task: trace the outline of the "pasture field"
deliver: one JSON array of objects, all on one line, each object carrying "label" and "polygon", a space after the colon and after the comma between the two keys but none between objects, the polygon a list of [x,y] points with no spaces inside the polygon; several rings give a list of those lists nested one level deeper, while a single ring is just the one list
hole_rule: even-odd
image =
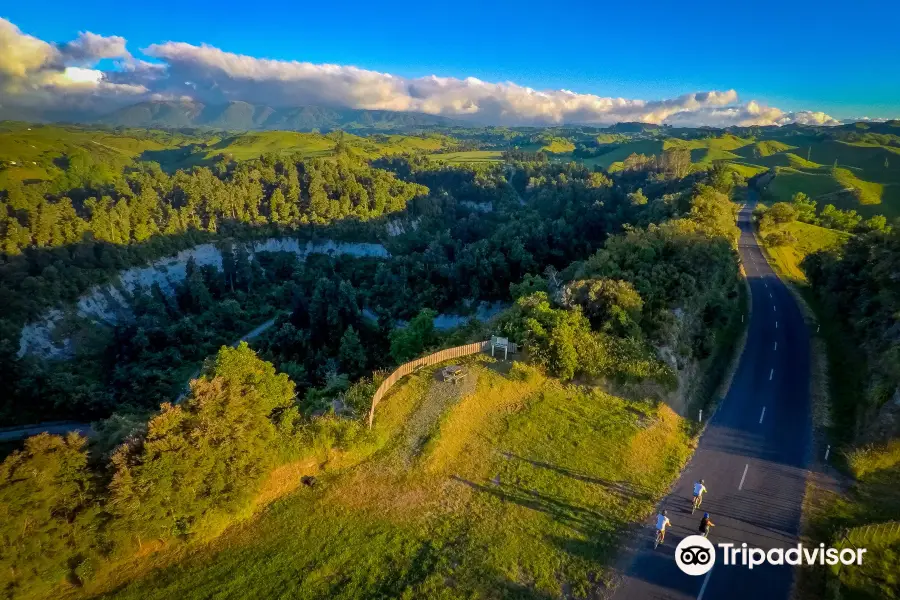
[{"label": "pasture field", "polygon": [[429,155],[432,159],[445,161],[451,164],[471,163],[498,162],[502,160],[502,156],[503,152],[498,150],[490,150],[486,151],[480,150],[478,151],[469,151],[442,153]]},{"label": "pasture field", "polygon": [[771,246],[766,243],[766,249],[773,267],[779,274],[796,283],[806,283],[806,278],[800,266],[803,259],[808,255],[821,250],[837,248],[843,245],[853,235],[848,233],[797,221],[775,226],[764,233],[761,241],[765,244],[765,235],[777,231],[788,231],[797,241],[787,246]]}]

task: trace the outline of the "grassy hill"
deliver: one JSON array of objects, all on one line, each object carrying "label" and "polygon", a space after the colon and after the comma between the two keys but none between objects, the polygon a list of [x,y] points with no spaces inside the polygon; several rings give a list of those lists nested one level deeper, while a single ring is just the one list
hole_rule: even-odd
[{"label": "grassy hill", "polygon": [[789,246],[776,246],[766,245],[772,264],[776,271],[794,281],[805,283],[807,279],[799,265],[806,256],[815,252],[822,250],[837,248],[843,245],[852,235],[848,233],[796,221],[786,224],[778,225],[763,233],[761,241],[765,242],[766,235],[775,231],[786,231],[791,234],[796,241]]},{"label": "grassy hill", "polygon": [[197,142],[201,139],[187,134],[156,131],[126,130],[113,131],[72,126],[38,125],[19,123],[7,123],[0,132],[0,189],[11,181],[39,181],[52,179],[61,173],[65,165],[64,158],[80,152],[94,157],[96,163],[110,164],[119,167],[124,166],[145,153],[157,152]]},{"label": "grassy hill", "polygon": [[566,595],[589,597],[604,585],[618,540],[630,523],[645,519],[685,462],[690,443],[680,418],[664,405],[626,400],[596,390],[560,384],[521,364],[503,365],[481,356],[469,363],[470,375],[461,386],[438,382],[432,369],[411,376],[383,401],[376,417],[376,435],[387,439],[381,450],[350,468],[336,468],[348,458],[331,457],[334,468],[320,473],[316,488],[298,490],[272,505],[253,522],[231,530],[207,548],[182,557],[167,556],[169,564],[121,588],[117,578],[133,576],[120,570],[104,582],[116,598],[297,597],[311,598],[412,597],[473,598],[503,593],[518,597],[548,598]]},{"label": "grassy hill", "polygon": [[299,153],[307,157],[324,156],[330,154],[335,146],[336,142],[320,134],[278,131],[272,132],[251,133],[228,137],[209,147],[206,157],[210,157],[220,154],[239,160],[254,158],[266,153]]},{"label": "grassy hill", "polygon": [[[792,148],[781,142],[773,141],[755,144],[735,151],[743,157],[742,164],[774,169],[775,176],[764,191],[771,201],[789,201],[795,192],[804,192],[821,203],[830,203],[842,209],[853,209],[866,216],[883,214],[889,217],[900,216],[900,148],[860,142],[848,142],[831,139],[816,139]],[[759,146],[759,152],[752,152],[752,146]]]},{"label": "grassy hill", "polygon": [[585,164],[602,167],[604,169],[610,170],[613,164],[623,162],[626,158],[632,154],[659,155],[663,150],[663,140],[651,139],[653,140],[637,140],[624,144],[609,152],[596,157],[584,160]]},{"label": "grassy hill", "polygon": [[[96,164],[109,165],[118,170],[134,161],[155,161],[169,171],[211,164],[221,156],[236,160],[249,160],[268,153],[283,154],[300,153],[304,158],[332,156],[340,134],[301,133],[290,131],[266,131],[223,136],[219,134],[166,132],[156,130],[122,129],[113,130],[75,126],[33,125],[21,123],[5,123],[0,130],[0,190],[13,181],[32,182],[51,180],[61,175],[69,157],[81,153],[89,155]],[[365,137],[345,133],[342,138],[350,151],[365,158],[374,158],[386,155],[422,152],[426,153],[454,147],[458,142],[444,135],[435,134],[416,136],[378,134]]]},{"label": "grassy hill", "polygon": [[832,204],[841,209],[853,209],[865,216],[883,214],[889,217],[900,216],[900,184],[891,183],[883,184],[865,180],[866,172],[859,169],[821,167],[814,169],[802,169],[787,167],[776,167],[776,176],[766,188],[765,195],[770,201],[789,201],[796,192],[804,192],[822,205]]},{"label": "grassy hill", "polygon": [[827,169],[823,170],[807,171],[789,167],[775,167],[776,175],[765,191],[776,201],[788,201],[796,192],[803,192],[811,197],[816,198],[826,194],[831,194],[843,189]]},{"label": "grassy hill", "polygon": [[749,179],[766,172],[768,169],[764,167],[735,161],[726,161],[725,165],[730,169],[746,179]]},{"label": "grassy hill", "polygon": [[575,145],[570,141],[564,138],[554,138],[540,148],[541,151],[554,154],[572,153],[575,149]]},{"label": "grassy hill", "polygon": [[823,165],[810,161],[792,152],[782,152],[747,161],[764,167],[790,167],[796,169],[820,169]]},{"label": "grassy hill", "polygon": [[775,154],[788,151],[796,147],[777,140],[765,140],[747,144],[739,148],[735,148],[735,153],[744,158],[749,159],[754,159],[766,157]]},{"label": "grassy hill", "polygon": [[502,151],[496,151],[490,150],[488,151],[469,151],[442,153],[436,153],[429,155],[432,159],[445,161],[451,164],[470,163],[497,162],[502,160]]}]

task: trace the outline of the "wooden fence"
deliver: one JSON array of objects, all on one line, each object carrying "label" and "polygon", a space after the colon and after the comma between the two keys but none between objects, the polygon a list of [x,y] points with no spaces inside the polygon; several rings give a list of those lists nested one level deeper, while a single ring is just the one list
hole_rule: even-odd
[{"label": "wooden fence", "polygon": [[839,544],[849,543],[857,547],[872,545],[877,546],[884,546],[889,545],[900,539],[900,521],[893,521],[876,524],[872,524],[864,526],[852,528],[843,531]]},{"label": "wooden fence", "polygon": [[[453,359],[474,354],[483,351],[489,351],[491,347],[491,340],[446,349],[406,363],[402,365],[389,375],[381,384],[374,394],[371,405],[368,422],[369,427],[372,428],[376,406],[393,385],[403,377],[425,367]],[[508,350],[511,355],[517,351],[517,345],[510,341]],[[499,347],[496,352],[503,352]]]}]

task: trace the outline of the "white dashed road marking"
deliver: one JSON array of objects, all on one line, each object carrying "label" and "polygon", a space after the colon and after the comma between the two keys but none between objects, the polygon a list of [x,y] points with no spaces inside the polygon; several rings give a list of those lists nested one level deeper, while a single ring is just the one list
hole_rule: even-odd
[{"label": "white dashed road marking", "polygon": [[762,423],[765,415],[766,409],[765,405],[762,409],[761,415],[759,419],[759,424],[763,424]]},{"label": "white dashed road marking", "polygon": [[749,464],[746,464],[741,479],[739,486],[739,491],[743,489],[742,488],[748,470]]},{"label": "white dashed road marking", "polygon": [[700,591],[698,595],[697,600],[702,600],[703,596],[709,580],[712,570],[712,568],[707,574],[701,587]]}]

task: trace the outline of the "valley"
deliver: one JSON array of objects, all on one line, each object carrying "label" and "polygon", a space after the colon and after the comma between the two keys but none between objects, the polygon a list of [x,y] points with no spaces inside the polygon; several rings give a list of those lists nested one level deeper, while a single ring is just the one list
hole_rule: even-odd
[{"label": "valley", "polygon": [[[3,421],[7,437],[46,420],[48,434],[6,442],[0,506],[30,521],[1,530],[14,552],[0,553],[10,597],[238,597],[285,594],[306,597],[632,597],[697,595],[696,583],[721,596],[734,582],[718,574],[701,583],[662,566],[686,528],[681,506],[689,478],[702,471],[715,495],[710,504],[726,537],[759,542],[764,528],[786,544],[807,535],[833,536],[834,523],[801,524],[808,473],[821,451],[809,433],[807,325],[753,241],[756,234],[776,272],[824,312],[826,303],[815,300],[823,269],[837,268],[844,248],[892,234],[894,133],[857,141],[858,128],[787,127],[716,130],[648,126],[519,128],[413,123],[411,131],[304,132],[124,129],[7,123],[2,128],[2,283]],[[383,398],[372,429],[365,423],[373,393],[387,374],[406,360],[494,336],[507,337],[522,350],[504,361],[480,353],[457,361],[467,373],[462,384],[444,382],[437,366],[408,375]],[[643,546],[644,525],[661,503],[675,513],[672,545],[655,553]],[[878,477],[890,477],[892,450],[853,450],[854,435],[842,443],[859,464],[876,461]],[[761,574],[774,597],[787,597],[795,576],[779,569]],[[876,403],[852,409],[846,397],[833,410],[882,427]],[[884,509],[862,502],[842,507],[843,523],[859,524]],[[776,479],[782,491],[764,515],[755,499]],[[49,487],[26,473],[54,473]]]}]

